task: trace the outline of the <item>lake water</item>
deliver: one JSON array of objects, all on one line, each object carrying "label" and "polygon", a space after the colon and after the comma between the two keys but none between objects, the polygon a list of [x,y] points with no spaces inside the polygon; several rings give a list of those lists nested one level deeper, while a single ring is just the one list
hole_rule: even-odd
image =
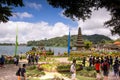
[{"label": "lake water", "polygon": [[[1,54],[10,55],[14,55],[15,47],[16,46],[0,46],[0,56]],[[57,55],[59,51],[61,53],[67,52],[67,48],[63,47],[46,47],[45,46],[46,50],[52,49],[50,50],[54,51],[54,55]],[[17,54],[22,53],[24,53],[32,49],[32,46],[18,46],[18,50]]]}]

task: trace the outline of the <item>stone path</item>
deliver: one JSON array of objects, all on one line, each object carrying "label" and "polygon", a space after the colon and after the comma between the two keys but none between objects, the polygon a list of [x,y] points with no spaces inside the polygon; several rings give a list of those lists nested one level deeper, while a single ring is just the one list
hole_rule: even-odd
[{"label": "stone path", "polygon": [[114,76],[114,72],[113,71],[109,73],[108,80],[120,80],[118,77]]},{"label": "stone path", "polygon": [[60,58],[53,58],[56,60],[60,62],[69,63],[71,63],[71,61],[68,61],[68,58],[64,57]]},{"label": "stone path", "polygon": [[18,68],[18,67],[13,64],[9,64],[5,65],[5,68],[1,68],[0,66],[0,80],[17,80],[17,76],[15,74]]},{"label": "stone path", "polygon": [[59,73],[56,72],[50,73],[47,72],[46,75],[40,77],[40,80],[42,80],[51,79],[51,80],[56,77],[58,77],[62,80],[62,79],[67,80],[72,80],[68,78],[63,76]]}]

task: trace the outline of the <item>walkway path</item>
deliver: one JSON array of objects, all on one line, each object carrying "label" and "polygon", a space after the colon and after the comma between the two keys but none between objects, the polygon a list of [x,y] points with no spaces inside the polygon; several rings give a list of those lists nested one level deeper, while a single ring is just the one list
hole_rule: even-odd
[{"label": "walkway path", "polygon": [[[5,68],[1,68],[0,66],[0,80],[17,80],[17,76],[15,75],[17,70],[18,70],[19,67],[14,64],[7,64],[6,63]],[[20,64],[26,63],[24,60],[19,62],[21,63]]]},{"label": "walkway path", "polygon": [[0,80],[17,80],[17,78],[15,74],[17,69],[19,68],[13,64],[8,64],[4,66],[6,67],[4,68],[0,68]]},{"label": "walkway path", "polygon": [[70,61],[69,62],[67,57],[62,57],[60,58],[53,58],[56,60],[60,62],[68,63],[72,63]]},{"label": "walkway path", "polygon": [[120,80],[120,79],[117,79],[119,78],[114,76],[114,72],[110,72],[108,78],[110,80]]}]

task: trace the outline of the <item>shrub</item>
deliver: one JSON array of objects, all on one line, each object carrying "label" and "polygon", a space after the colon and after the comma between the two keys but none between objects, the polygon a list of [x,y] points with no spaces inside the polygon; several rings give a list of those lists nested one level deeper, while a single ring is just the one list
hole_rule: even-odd
[{"label": "shrub", "polygon": [[39,77],[43,75],[44,75],[46,74],[42,71],[38,69],[37,68],[34,64],[33,66],[31,66],[27,67],[27,76],[30,77]]},{"label": "shrub", "polygon": [[85,67],[84,69],[88,71],[92,71],[96,69],[93,67]]},{"label": "shrub", "polygon": [[78,75],[82,76],[91,77],[96,77],[96,73],[95,70],[89,71],[88,71],[84,69],[84,70],[79,71],[78,74]]},{"label": "shrub", "polygon": [[46,64],[41,64],[37,67],[39,67],[39,69],[43,69],[44,71],[51,72],[56,72],[56,67],[57,65],[53,63],[54,64],[44,63]]}]

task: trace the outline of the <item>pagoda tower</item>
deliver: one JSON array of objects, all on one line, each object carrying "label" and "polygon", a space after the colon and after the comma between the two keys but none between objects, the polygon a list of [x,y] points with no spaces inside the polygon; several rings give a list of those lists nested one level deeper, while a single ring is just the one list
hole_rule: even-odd
[{"label": "pagoda tower", "polygon": [[83,41],[81,32],[81,28],[79,26],[78,33],[77,40],[75,44],[75,48],[76,47],[78,51],[82,50],[85,46]]}]

